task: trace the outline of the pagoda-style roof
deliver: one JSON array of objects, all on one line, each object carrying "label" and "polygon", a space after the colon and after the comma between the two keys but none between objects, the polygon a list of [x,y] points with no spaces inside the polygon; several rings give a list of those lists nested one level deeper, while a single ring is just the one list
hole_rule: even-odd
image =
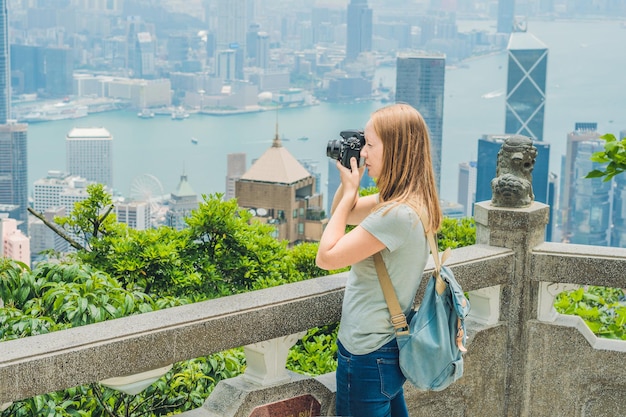
[{"label": "pagoda-style roof", "polygon": [[197,196],[195,192],[189,183],[186,174],[183,174],[177,187],[175,192],[173,193],[172,194],[178,197],[184,197]]},{"label": "pagoda-style roof", "polygon": [[277,131],[271,147],[260,157],[240,179],[242,180],[286,184],[292,184],[303,179],[312,176],[293,156],[286,148],[282,147],[280,138]]}]

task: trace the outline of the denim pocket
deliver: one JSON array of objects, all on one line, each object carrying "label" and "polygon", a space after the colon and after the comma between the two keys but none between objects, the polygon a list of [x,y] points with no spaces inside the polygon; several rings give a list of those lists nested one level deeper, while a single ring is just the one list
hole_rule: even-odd
[{"label": "denim pocket", "polygon": [[378,358],[377,363],[380,379],[381,389],[381,393],[385,396],[390,399],[394,398],[402,389],[403,385],[406,380],[400,368],[398,359],[382,358]]}]

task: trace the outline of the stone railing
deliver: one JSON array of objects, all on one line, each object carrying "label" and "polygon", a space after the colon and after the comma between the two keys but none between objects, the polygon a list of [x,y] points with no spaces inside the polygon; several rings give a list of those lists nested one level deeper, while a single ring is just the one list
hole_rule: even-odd
[{"label": "stone railing", "polygon": [[[626,398],[626,342],[596,338],[579,317],[558,315],[553,307],[554,295],[583,284],[625,288],[626,249],[548,243],[544,242],[544,232],[548,219],[548,207],[537,202],[524,209],[499,209],[485,202],[476,204],[477,245],[456,250],[448,263],[470,297],[472,308],[468,325],[470,337],[463,378],[443,392],[430,393],[418,392],[407,384],[406,394],[411,416],[619,416]],[[220,382],[203,407],[182,414],[187,417],[239,416],[307,417],[333,414],[335,385],[333,374],[310,378],[286,371],[284,367],[288,349],[307,329],[339,321],[345,274],[340,274],[253,292],[17,340],[0,343],[0,404],[95,381],[131,393],[140,391],[168,370],[172,363],[244,345],[248,365],[244,375]]]}]

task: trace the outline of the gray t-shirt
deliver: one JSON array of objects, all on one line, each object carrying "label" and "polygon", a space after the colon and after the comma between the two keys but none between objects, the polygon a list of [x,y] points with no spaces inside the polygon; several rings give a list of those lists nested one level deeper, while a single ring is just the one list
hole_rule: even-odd
[{"label": "gray t-shirt", "polygon": [[[429,251],[423,226],[417,214],[408,205],[400,204],[387,211],[389,207],[383,207],[368,215],[360,225],[385,245],[382,256],[402,309],[407,315],[410,311],[429,255]],[[390,321],[390,314],[377,275],[372,257],[368,257],[352,266],[349,275],[345,291],[338,337],[342,344],[350,353],[358,355],[371,353],[390,341],[396,336]]]}]

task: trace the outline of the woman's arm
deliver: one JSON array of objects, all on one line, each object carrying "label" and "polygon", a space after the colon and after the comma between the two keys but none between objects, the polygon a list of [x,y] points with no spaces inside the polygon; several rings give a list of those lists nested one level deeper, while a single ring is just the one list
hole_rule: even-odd
[{"label": "woman's arm", "polygon": [[367,215],[377,202],[377,196],[369,196],[358,199],[358,191],[360,180],[360,175],[356,167],[356,159],[352,158],[352,171],[338,164],[342,181],[342,187],[336,194],[333,203],[334,211],[325,229],[319,244],[316,262],[320,268],[329,270],[341,268],[355,263],[385,248],[381,242],[368,232],[358,226],[347,234],[344,232],[349,221],[356,220],[360,223]]},{"label": "woman's arm", "polygon": [[[371,211],[378,203],[378,194],[371,195],[363,197],[359,197],[358,192],[354,196],[354,201],[351,209],[348,215],[347,222],[348,225],[358,225]],[[344,191],[343,181],[336,191],[331,206],[331,217],[335,212],[337,206],[343,197]],[[364,166],[359,167],[359,184],[365,170]]]}]

